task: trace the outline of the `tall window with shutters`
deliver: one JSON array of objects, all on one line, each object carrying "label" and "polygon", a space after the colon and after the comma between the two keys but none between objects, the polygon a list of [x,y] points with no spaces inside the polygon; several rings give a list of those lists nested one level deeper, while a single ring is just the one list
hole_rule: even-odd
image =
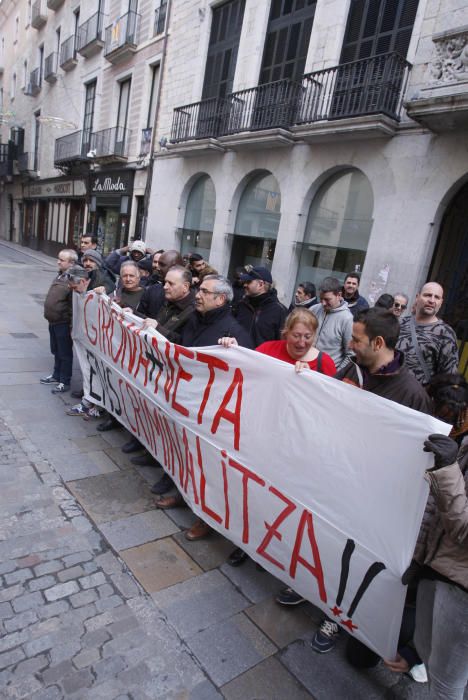
[{"label": "tall window with shutters", "polygon": [[202,99],[215,98],[222,98],[232,91],[234,77],[245,6],[245,0],[232,0],[213,9],[211,29],[203,87]]}]

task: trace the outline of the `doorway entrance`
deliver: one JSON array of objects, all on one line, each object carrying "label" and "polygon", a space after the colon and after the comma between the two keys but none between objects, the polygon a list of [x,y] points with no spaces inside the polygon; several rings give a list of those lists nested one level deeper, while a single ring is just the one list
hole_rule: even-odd
[{"label": "doorway entrance", "polygon": [[439,282],[444,287],[444,304],[441,311],[442,319],[453,327],[460,343],[460,371],[467,376],[468,372],[468,183],[466,183],[453,198],[446,211],[442,221],[428,279]]}]

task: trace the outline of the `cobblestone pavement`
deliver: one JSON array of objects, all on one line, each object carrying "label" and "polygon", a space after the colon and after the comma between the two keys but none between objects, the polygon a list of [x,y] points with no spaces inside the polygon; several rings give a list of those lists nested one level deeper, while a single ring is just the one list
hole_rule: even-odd
[{"label": "cobblestone pavement", "polygon": [[[37,380],[51,369],[47,326],[42,317],[42,302],[56,266],[49,257],[9,244],[0,243],[0,692],[0,697],[57,700],[63,698],[157,700],[266,700],[426,698],[427,688],[379,667],[369,673],[357,673],[344,662],[342,638],[335,651],[322,657],[312,652],[309,644],[321,615],[309,604],[285,611],[272,601],[281,583],[249,562],[237,569],[224,564],[233,546],[219,535],[190,544],[182,531],[194,521],[185,507],[164,513],[155,509],[148,486],[160,477],[157,468],[135,468],[119,448],[129,437],[124,431],[97,432],[98,421],[66,416],[65,410],[73,401],[68,394],[58,398]],[[73,384],[79,386],[78,371]]]}]

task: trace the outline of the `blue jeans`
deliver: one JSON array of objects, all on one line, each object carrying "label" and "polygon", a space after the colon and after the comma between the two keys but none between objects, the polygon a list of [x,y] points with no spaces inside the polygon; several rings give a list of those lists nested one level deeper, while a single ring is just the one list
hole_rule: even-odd
[{"label": "blue jeans", "polygon": [[463,700],[464,692],[468,679],[468,593],[456,586],[441,581],[422,579],[419,583],[417,596],[416,615],[415,646],[427,669],[429,680],[429,700]]},{"label": "blue jeans", "polygon": [[71,380],[73,359],[73,343],[70,331],[70,325],[67,323],[61,323],[59,324],[49,325],[50,345],[51,352],[54,356],[54,364],[53,377],[58,381],[69,386]]}]

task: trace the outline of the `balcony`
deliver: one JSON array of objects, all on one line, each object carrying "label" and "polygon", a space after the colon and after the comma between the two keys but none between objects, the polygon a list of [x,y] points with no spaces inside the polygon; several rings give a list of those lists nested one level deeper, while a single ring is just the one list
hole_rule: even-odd
[{"label": "balcony", "polygon": [[27,89],[24,93],[32,96],[36,96],[40,92],[42,84],[42,77],[40,68],[35,68],[30,74],[29,85],[28,83]]},{"label": "balcony", "polygon": [[45,24],[47,20],[47,12],[44,0],[37,0],[32,4],[31,17],[31,26],[36,29],[42,28]]},{"label": "balcony", "polygon": [[71,35],[61,44],[60,53],[60,67],[65,71],[69,71],[74,68],[77,63],[76,52],[76,39],[75,35]]},{"label": "balcony", "polygon": [[90,139],[90,150],[94,162],[104,163],[123,162],[127,160],[130,135],[130,130],[123,127],[118,126],[92,133]]},{"label": "balcony", "polygon": [[83,57],[90,57],[100,52],[104,44],[103,35],[103,28],[104,14],[101,12],[97,12],[79,27],[77,35],[77,50]]},{"label": "balcony", "polygon": [[46,57],[44,64],[44,80],[50,84],[56,83],[57,77],[57,53],[53,52]]},{"label": "balcony", "polygon": [[455,131],[466,128],[468,117],[468,68],[467,64],[468,46],[468,27],[464,26],[433,35],[433,53],[428,70],[429,80],[419,91],[417,95],[405,103],[407,115],[433,132],[440,133]]},{"label": "balcony", "polygon": [[81,129],[80,130],[56,139],[54,153],[54,167],[61,169],[65,168],[69,168],[78,163],[88,160],[87,155],[89,148],[89,144],[83,142]]},{"label": "balcony", "polygon": [[303,96],[294,131],[295,135],[309,142],[332,140],[339,138],[365,138],[394,136],[399,123],[403,96],[405,92],[411,65],[397,53],[389,53],[376,56],[308,74],[303,77]]},{"label": "balcony", "polygon": [[165,29],[167,14],[167,4],[166,0],[162,0],[161,4],[155,11],[154,23],[153,30],[153,37],[163,33]]},{"label": "balcony", "polygon": [[[183,151],[185,155],[194,157],[198,155],[213,152],[224,152],[224,148],[217,142],[217,137],[223,133],[223,126],[225,121],[226,105],[226,99],[216,98],[211,98],[197,103],[185,105],[174,110],[170,144],[168,144],[168,151],[176,147],[179,154]],[[191,142],[186,149],[184,146],[184,142]]]},{"label": "balcony", "polygon": [[47,7],[52,10],[56,11],[57,10],[63,5],[64,1],[65,0],[47,0]]},{"label": "balcony", "polygon": [[141,16],[134,12],[128,12],[105,29],[105,58],[112,63],[117,63],[127,59],[136,52],[138,41]]}]

